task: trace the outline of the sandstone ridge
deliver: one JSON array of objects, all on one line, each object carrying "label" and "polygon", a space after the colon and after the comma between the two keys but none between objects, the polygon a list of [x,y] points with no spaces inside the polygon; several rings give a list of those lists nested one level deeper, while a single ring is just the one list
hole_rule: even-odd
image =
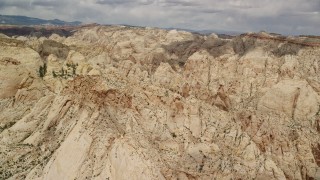
[{"label": "sandstone ridge", "polygon": [[54,33],[48,37],[17,36],[9,37],[4,35],[0,37],[0,179],[152,179],[302,179],[320,179],[320,49],[316,38],[308,37],[280,37],[266,33],[242,35],[229,39],[221,39],[217,35],[203,36],[182,31],[118,26],[97,26],[78,27],[68,38]]}]

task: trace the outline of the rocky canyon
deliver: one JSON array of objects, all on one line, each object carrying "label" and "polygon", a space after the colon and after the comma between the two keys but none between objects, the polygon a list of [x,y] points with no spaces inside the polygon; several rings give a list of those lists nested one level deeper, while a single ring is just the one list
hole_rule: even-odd
[{"label": "rocky canyon", "polygon": [[280,179],[299,180],[320,179],[320,38],[309,36],[287,37],[270,33],[248,33],[232,37],[223,37],[215,34],[207,35],[194,34],[183,31],[136,27],[91,25],[68,29],[67,36],[57,31],[43,35],[0,35],[0,179],[71,180],[75,179],[112,180],[156,180],[160,179],[189,180],[203,180],[214,179],[221,180],[256,179],[261,180]]}]

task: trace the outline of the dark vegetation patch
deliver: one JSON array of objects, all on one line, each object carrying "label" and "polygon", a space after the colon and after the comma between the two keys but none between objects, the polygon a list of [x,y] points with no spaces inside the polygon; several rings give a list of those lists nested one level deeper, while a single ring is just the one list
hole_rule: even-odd
[{"label": "dark vegetation patch", "polygon": [[13,126],[16,122],[10,122],[6,123],[2,128],[0,125],[0,133],[4,130],[9,128]]},{"label": "dark vegetation patch", "polygon": [[286,55],[297,55],[300,50],[301,49],[303,48],[302,45],[287,43],[286,43],[282,45],[278,48],[274,48],[272,51],[272,52],[275,56],[280,57]]},{"label": "dark vegetation patch", "polygon": [[4,45],[7,46],[7,45],[11,46],[20,47],[24,47],[25,45],[26,44],[22,41],[16,39],[6,38],[0,38],[0,45]]},{"label": "dark vegetation patch", "polygon": [[202,44],[201,49],[204,49],[208,51],[210,55],[214,57],[218,57],[224,54],[226,54],[229,49],[232,49],[231,41],[230,40],[214,38],[212,37],[208,37],[206,41]]},{"label": "dark vegetation patch", "polygon": [[73,35],[74,32],[72,28],[68,29],[69,28],[52,28],[36,27],[18,26],[3,26],[1,27],[0,28],[0,33],[4,34],[11,37],[14,36],[29,36],[40,37],[44,36],[45,37],[49,37],[53,34],[58,34],[59,36],[63,36],[68,37],[72,35]]},{"label": "dark vegetation patch", "polygon": [[312,148],[312,152],[317,165],[320,167],[320,144],[317,144],[319,145],[316,145]]},{"label": "dark vegetation patch", "polygon": [[48,55],[52,54],[56,55],[59,59],[60,58],[66,59],[68,55],[69,51],[70,50],[68,46],[58,42],[51,40],[45,40],[41,46],[40,49],[40,53],[39,51],[40,56],[45,57],[50,56]]},{"label": "dark vegetation patch", "polygon": [[170,64],[173,68],[178,66],[183,67],[189,57],[194,53],[200,50],[206,50],[210,55],[214,57],[218,57],[227,53],[233,52],[237,55],[242,56],[254,49],[259,47],[272,54],[277,57],[281,57],[287,55],[297,55],[299,51],[303,48],[313,46],[320,40],[316,39],[307,39],[291,38],[284,36],[277,35],[269,36],[257,34],[244,34],[237,36],[233,37],[221,38],[216,38],[212,36],[208,36],[207,38],[198,34],[194,34],[194,40],[174,42],[168,45],[162,46],[166,51],[169,55],[174,55],[178,57],[177,59],[166,59],[165,55],[157,55],[153,57],[152,62],[152,69],[153,71],[159,66],[161,62],[166,62]]},{"label": "dark vegetation patch", "polygon": [[266,52],[270,52],[274,55],[278,57],[284,56],[287,55],[297,55],[299,51],[303,48],[314,45],[309,43],[309,44],[304,41],[297,39],[291,40],[284,36],[270,37],[265,37],[257,35],[249,35],[251,36],[244,35],[243,35],[235,37],[232,41],[232,46],[235,53],[241,55],[241,56],[253,49],[259,47],[263,48]]},{"label": "dark vegetation patch", "polygon": [[188,58],[189,57],[194,53],[199,50],[204,42],[204,39],[197,35],[195,35],[195,40],[182,41],[178,42],[174,42],[168,45],[162,47],[171,55],[173,54],[177,56],[179,60],[177,60],[181,63],[185,63]]},{"label": "dark vegetation patch", "polygon": [[197,35],[193,35],[195,36],[195,40],[182,41],[174,42],[168,45],[161,46],[166,50],[168,54],[177,56],[178,58],[177,60],[171,59],[165,59],[165,57],[164,56],[160,57],[154,57],[152,61],[154,65],[152,69],[156,69],[160,64],[162,62],[168,62],[174,68],[177,64],[180,68],[184,66],[187,60],[191,55],[200,50],[205,50],[210,53],[211,56],[217,57],[222,55],[226,53],[226,49],[231,48],[231,41],[224,39],[213,38],[209,36],[206,40],[201,36]]}]

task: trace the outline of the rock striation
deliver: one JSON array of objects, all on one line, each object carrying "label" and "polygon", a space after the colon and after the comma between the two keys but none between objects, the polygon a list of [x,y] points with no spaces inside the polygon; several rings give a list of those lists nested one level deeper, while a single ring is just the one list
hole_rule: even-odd
[{"label": "rock striation", "polygon": [[0,179],[132,179],[177,179],[181,180],[204,179],[320,179],[320,48],[312,37],[279,37],[268,33],[246,34],[229,39],[221,39],[217,35],[203,36],[175,30],[168,31],[154,28],[139,28],[119,26],[85,26],[77,29],[69,38],[54,34],[49,37],[14,37],[0,35]]}]

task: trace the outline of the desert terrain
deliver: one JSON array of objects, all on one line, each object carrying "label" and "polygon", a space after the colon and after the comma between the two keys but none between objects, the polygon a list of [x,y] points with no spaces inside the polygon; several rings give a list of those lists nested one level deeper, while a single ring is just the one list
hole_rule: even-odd
[{"label": "desert terrain", "polygon": [[301,36],[289,37],[264,32],[256,33],[248,33],[228,38],[215,34],[203,35],[182,31],[151,28],[116,26],[103,26],[95,24],[77,27],[20,29],[16,27],[0,27],[0,46],[0,179],[80,179],[111,180],[174,179],[178,180],[213,179],[221,180],[226,179],[295,179],[299,180],[320,179],[320,38],[313,36]]}]

